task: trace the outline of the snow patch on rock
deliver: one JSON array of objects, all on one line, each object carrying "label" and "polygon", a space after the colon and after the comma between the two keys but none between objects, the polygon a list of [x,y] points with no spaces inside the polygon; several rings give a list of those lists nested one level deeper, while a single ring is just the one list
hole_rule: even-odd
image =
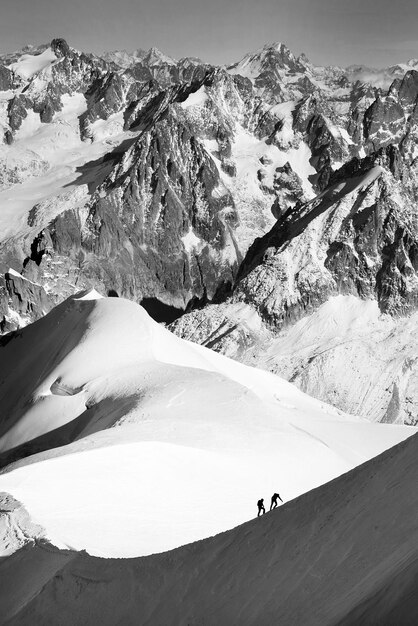
[{"label": "snow patch on rock", "polygon": [[19,59],[19,60],[9,66],[9,68],[18,75],[25,79],[30,79],[35,75],[48,67],[58,60],[51,48],[47,48],[45,51],[38,55],[23,54]]}]

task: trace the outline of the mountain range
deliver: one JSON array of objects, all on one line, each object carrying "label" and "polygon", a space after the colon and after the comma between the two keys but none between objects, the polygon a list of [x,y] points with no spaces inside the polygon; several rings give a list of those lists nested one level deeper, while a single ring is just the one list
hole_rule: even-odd
[{"label": "mountain range", "polygon": [[[414,624],[417,618],[414,480],[418,417],[418,220],[418,60],[386,68],[317,66],[280,43],[269,44],[233,64],[218,67],[192,57],[175,60],[156,49],[90,54],[75,49],[58,37],[51,43],[0,56],[0,622],[6,624],[104,624],[291,624]],[[257,500],[279,491],[285,504],[255,520]]]},{"label": "mountain range", "polygon": [[[159,321],[174,322],[175,333],[283,375],[310,393],[345,410],[374,420],[414,424],[418,387],[415,350],[407,343],[417,302],[416,253],[416,147],[418,76],[415,60],[379,71],[362,67],[315,67],[303,54],[297,57],[283,44],[268,45],[228,67],[214,67],[189,57],[176,62],[157,50],[107,53],[101,57],[76,51],[60,38],[48,45],[2,56],[0,91],[1,234],[0,249],[0,326],[4,333],[36,319],[77,291],[92,287],[140,302]],[[265,342],[287,336],[300,321],[311,315],[327,315],[327,302],[336,316],[336,332],[325,343],[315,340],[296,355],[265,358]],[[345,322],[345,304],[340,312],[338,296],[351,297],[349,309],[369,301],[373,311],[361,336]],[[390,336],[384,356],[362,338],[375,333],[378,338]],[[349,386],[360,388],[351,399]],[[376,365],[372,381],[369,360]]]}]

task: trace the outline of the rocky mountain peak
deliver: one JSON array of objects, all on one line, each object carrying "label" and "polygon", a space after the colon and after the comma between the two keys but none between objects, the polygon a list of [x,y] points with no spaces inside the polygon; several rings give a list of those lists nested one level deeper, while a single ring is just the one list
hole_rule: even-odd
[{"label": "rocky mountain peak", "polygon": [[130,53],[126,50],[116,50],[102,53],[100,56],[103,60],[120,68],[126,69],[131,67],[142,60],[146,55],[147,51],[139,48]]},{"label": "rocky mountain peak", "polygon": [[281,42],[268,44],[252,53],[247,54],[242,60],[228,67],[228,70],[251,78],[255,78],[266,72],[276,72],[280,70],[294,71],[303,69],[302,65],[286,45]]},{"label": "rocky mountain peak", "polygon": [[311,64],[309,59],[306,54],[302,52],[297,58],[297,61],[301,64],[305,66],[310,66]]},{"label": "rocky mountain peak", "polygon": [[68,44],[65,39],[61,38],[54,38],[51,42],[50,46],[52,50],[58,58],[61,58],[67,56],[70,52],[70,48]]},{"label": "rocky mountain peak", "polygon": [[407,104],[406,105],[415,103],[418,95],[418,71],[414,69],[408,71],[403,78],[399,88],[399,97],[403,104]]},{"label": "rocky mountain peak", "polygon": [[283,42],[275,42],[271,44],[267,44],[263,49],[267,51],[277,52],[281,57],[286,58],[294,57],[293,53],[290,50]]},{"label": "rocky mountain peak", "polygon": [[190,66],[205,65],[205,62],[201,59],[197,57],[183,57],[178,61],[178,65],[183,66]]},{"label": "rocky mountain peak", "polygon": [[150,66],[161,64],[176,65],[176,61],[170,57],[166,55],[157,48],[152,46],[148,51],[144,57],[143,56],[142,62]]}]

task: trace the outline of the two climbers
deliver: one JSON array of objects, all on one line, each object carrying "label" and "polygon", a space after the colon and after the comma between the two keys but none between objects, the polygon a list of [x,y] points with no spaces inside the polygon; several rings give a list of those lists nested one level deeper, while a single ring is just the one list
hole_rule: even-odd
[{"label": "two climbers", "polygon": [[[271,502],[270,511],[277,507],[278,505],[277,499],[278,500],[279,498],[282,503],[283,503],[283,501],[278,493],[274,493],[271,498]],[[261,515],[266,513],[264,505],[264,500],[262,497],[257,503],[258,508],[258,512],[257,517]]]}]

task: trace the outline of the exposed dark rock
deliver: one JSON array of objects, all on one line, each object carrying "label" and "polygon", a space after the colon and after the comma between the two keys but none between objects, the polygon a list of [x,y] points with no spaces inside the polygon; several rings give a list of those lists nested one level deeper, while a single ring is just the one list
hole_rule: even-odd
[{"label": "exposed dark rock", "polygon": [[48,297],[43,287],[15,273],[7,272],[5,276],[6,289],[9,296],[9,300],[12,310],[16,312],[24,318],[28,318],[32,320],[39,318],[46,314],[52,307],[52,303]]},{"label": "exposed dark rock", "polygon": [[65,39],[61,38],[56,38],[52,40],[51,44],[51,48],[57,57],[60,58],[66,56],[70,54],[70,48],[68,44]]},{"label": "exposed dark rock", "polygon": [[23,120],[27,117],[27,109],[33,109],[33,103],[31,99],[22,94],[13,97],[10,101],[8,107],[8,115],[10,127],[13,132],[19,129],[21,125]]},{"label": "exposed dark rock", "polygon": [[[391,182],[389,176],[400,176],[399,151],[393,147],[387,147],[362,160],[354,159],[331,177],[329,189],[322,198],[305,205],[297,205],[285,213],[277,203],[274,208],[278,221],[271,231],[253,244],[241,266],[235,291],[236,297],[254,304],[265,321],[278,328],[308,312],[313,310],[334,293],[353,294],[362,298],[376,298],[382,311],[393,314],[405,314],[417,309],[418,285],[417,273],[418,261],[418,225],[391,196]],[[289,245],[297,252],[310,228],[322,214],[321,230],[322,234],[314,246],[319,246],[327,252],[323,262],[301,271],[296,264],[293,271],[286,268]],[[380,182],[373,177],[368,187],[357,189],[358,181],[368,180],[367,175],[378,167],[385,167],[389,173]],[[341,206],[345,206],[343,216],[336,225],[333,212]],[[368,190],[374,185],[373,202],[368,204]],[[292,283],[292,296],[286,296],[288,280]],[[344,180],[342,190],[336,194],[332,191],[339,188]],[[331,230],[334,234],[330,240],[327,234]]]},{"label": "exposed dark rock", "polygon": [[383,145],[389,145],[393,140],[393,135],[395,135],[404,128],[404,111],[402,106],[397,100],[390,98],[382,99],[378,97],[366,112],[364,118],[364,134],[365,138],[372,142],[375,149]]},{"label": "exposed dark rock", "polygon": [[184,309],[171,306],[164,303],[155,298],[144,298],[140,303],[154,320],[158,322],[171,323],[178,318],[184,313]]},{"label": "exposed dark rock", "polygon": [[14,86],[14,80],[13,73],[6,67],[4,67],[1,63],[0,65],[0,91],[7,91],[13,88]]}]

